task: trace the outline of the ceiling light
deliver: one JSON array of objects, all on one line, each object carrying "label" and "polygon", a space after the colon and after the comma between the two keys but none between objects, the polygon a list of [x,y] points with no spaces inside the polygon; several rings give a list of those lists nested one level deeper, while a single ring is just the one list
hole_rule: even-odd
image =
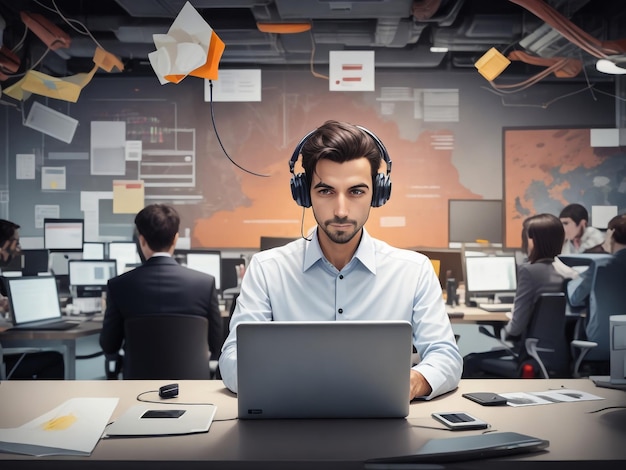
[{"label": "ceiling light", "polygon": [[608,74],[617,75],[626,74],[626,68],[623,68],[611,61],[606,59],[599,59],[596,63],[596,69],[601,72]]},{"label": "ceiling light", "polygon": [[430,48],[430,52],[433,53],[446,53],[448,52],[448,48],[446,47],[435,46],[431,46]]}]

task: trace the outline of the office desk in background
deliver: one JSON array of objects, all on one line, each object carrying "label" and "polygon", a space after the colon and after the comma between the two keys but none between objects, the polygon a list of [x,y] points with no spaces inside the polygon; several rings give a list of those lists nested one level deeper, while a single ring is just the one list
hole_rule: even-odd
[{"label": "office desk in background", "polygon": [[[218,381],[180,381],[180,396],[159,404],[145,404],[151,409],[173,409],[177,403],[212,403],[217,405],[217,413],[208,433],[179,436],[100,440],[90,457],[32,457],[14,454],[0,454],[0,467],[13,469],[77,468],[100,469],[174,469],[260,468],[277,469],[362,469],[366,459],[412,454],[429,439],[476,435],[483,431],[448,431],[430,417],[431,413],[445,411],[466,411],[491,424],[491,431],[513,431],[550,440],[549,451],[480,461],[447,464],[445,468],[482,469],[550,468],[587,469],[597,463],[601,469],[622,468],[626,459],[626,393],[617,390],[597,388],[588,379],[505,379],[475,380],[462,380],[458,390],[428,402],[418,401],[411,404],[408,419],[331,419],[237,421],[237,398]],[[116,418],[137,403],[136,396],[142,392],[155,390],[142,398],[159,401],[156,391],[165,381],[7,381],[0,385],[0,428],[17,427],[49,411],[72,397],[120,397],[112,418]],[[521,407],[483,407],[462,397],[462,393],[487,391],[498,392],[544,391],[561,387],[583,391],[601,396],[603,400]]]},{"label": "office desk in background", "polygon": [[[8,329],[11,325],[4,323],[0,324],[0,344],[5,348],[43,348],[57,350],[63,354],[65,369],[65,380],[74,380],[76,377],[76,342],[80,338],[92,335],[98,335],[102,328],[102,317],[101,315],[93,319],[82,319],[75,317],[78,324],[76,327],[66,330],[16,330]],[[66,318],[71,321],[73,317]]]}]

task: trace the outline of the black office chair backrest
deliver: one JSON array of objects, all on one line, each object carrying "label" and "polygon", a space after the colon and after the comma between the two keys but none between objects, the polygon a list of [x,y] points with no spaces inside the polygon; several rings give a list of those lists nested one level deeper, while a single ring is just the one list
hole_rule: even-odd
[{"label": "black office chair backrest", "polygon": [[[529,325],[523,339],[534,338],[538,340],[537,347],[539,351],[539,356],[545,367],[550,377],[571,377],[571,356],[570,347],[566,335],[566,297],[564,291],[555,293],[542,293],[536,301]],[[520,363],[530,360],[525,348],[520,357]]]},{"label": "black office chair backrest", "polygon": [[626,314],[626,273],[616,269],[612,269],[604,265],[598,265],[596,269],[595,277],[589,302],[589,310],[586,322],[585,331],[587,340],[597,342],[598,346],[590,350],[584,358],[588,361],[610,361],[609,319],[610,315],[619,315]]},{"label": "black office chair backrest", "polygon": [[177,314],[149,314],[130,318],[125,321],[125,351],[123,375],[123,379],[156,379],[173,380],[196,379],[210,379],[208,336],[208,322],[207,318],[195,315]]}]

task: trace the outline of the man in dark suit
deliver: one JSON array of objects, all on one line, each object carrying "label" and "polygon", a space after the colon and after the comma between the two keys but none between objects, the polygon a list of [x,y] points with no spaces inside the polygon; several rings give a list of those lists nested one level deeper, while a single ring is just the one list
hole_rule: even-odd
[{"label": "man in dark suit", "polygon": [[108,280],[106,308],[100,339],[100,345],[106,355],[115,355],[124,345],[124,322],[129,317],[162,313],[192,314],[207,317],[209,322],[208,344],[214,360],[218,357],[223,340],[221,318],[214,277],[179,265],[172,256],[178,239],[180,217],[173,207],[162,204],[152,204],[141,210],[135,218],[135,223],[139,247],[146,261],[135,269]]}]

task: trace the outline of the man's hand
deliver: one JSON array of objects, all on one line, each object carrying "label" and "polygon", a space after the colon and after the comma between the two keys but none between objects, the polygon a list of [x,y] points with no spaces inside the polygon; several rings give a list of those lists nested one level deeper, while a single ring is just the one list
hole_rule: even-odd
[{"label": "man's hand", "polygon": [[8,311],[9,308],[8,303],[8,298],[3,296],[4,295],[0,294],[0,314],[3,314]]},{"label": "man's hand", "polygon": [[416,371],[411,368],[410,375],[410,401],[417,397],[428,396],[432,392],[432,388],[423,375]]}]

